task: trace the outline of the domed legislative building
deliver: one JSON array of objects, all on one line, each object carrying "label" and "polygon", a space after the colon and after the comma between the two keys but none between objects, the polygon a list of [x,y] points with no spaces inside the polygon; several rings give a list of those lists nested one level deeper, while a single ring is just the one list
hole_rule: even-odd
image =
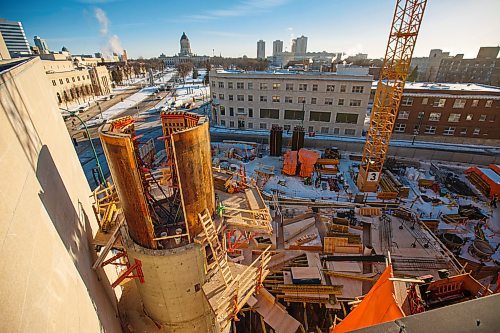
[{"label": "domed legislative building", "polygon": [[179,54],[172,56],[168,57],[163,54],[161,54],[159,58],[164,60],[166,66],[172,67],[177,65],[180,63],[190,62],[194,64],[197,64],[205,62],[209,60],[209,56],[199,56],[192,53],[189,39],[184,31],[180,40],[180,50]]}]

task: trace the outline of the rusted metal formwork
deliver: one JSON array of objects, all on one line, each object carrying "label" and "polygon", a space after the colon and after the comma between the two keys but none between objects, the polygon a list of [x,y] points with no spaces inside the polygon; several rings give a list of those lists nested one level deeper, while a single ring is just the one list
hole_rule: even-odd
[{"label": "rusted metal formwork", "polygon": [[215,196],[212,169],[209,124],[207,118],[193,113],[185,112],[162,112],[161,116],[168,161],[168,165],[172,168],[172,184],[179,186],[185,220],[191,239],[204,230],[198,218],[198,214],[208,209],[209,213],[213,214],[215,210]]},{"label": "rusted metal formwork", "polygon": [[135,133],[131,119],[124,118],[112,123],[103,125],[100,130],[100,137],[112,177],[115,186],[120,199],[120,204],[126,219],[130,236],[137,244],[150,249],[156,249],[156,242],[154,239],[154,230],[152,220],[148,206],[144,186],[144,179],[139,169],[133,137]]}]

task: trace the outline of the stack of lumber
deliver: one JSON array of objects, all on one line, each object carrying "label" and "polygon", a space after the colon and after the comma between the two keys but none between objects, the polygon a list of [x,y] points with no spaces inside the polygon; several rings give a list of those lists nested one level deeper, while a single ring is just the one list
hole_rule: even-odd
[{"label": "stack of lumber", "polygon": [[335,253],[345,253],[358,254],[362,253],[363,249],[363,245],[358,243],[349,243],[349,237],[324,237],[324,247],[323,251],[330,254]]},{"label": "stack of lumber", "polygon": [[383,192],[390,192],[397,193],[398,197],[405,198],[409,197],[409,187],[403,185],[392,172],[388,170],[384,170],[380,180],[380,185]]},{"label": "stack of lumber", "polygon": [[469,219],[466,217],[464,217],[458,214],[443,214],[441,217],[442,220],[447,223],[454,224],[464,224]]},{"label": "stack of lumber", "polygon": [[213,171],[213,175],[214,185],[215,190],[224,191],[226,187],[226,183],[232,179],[232,175],[231,174],[215,171]]}]

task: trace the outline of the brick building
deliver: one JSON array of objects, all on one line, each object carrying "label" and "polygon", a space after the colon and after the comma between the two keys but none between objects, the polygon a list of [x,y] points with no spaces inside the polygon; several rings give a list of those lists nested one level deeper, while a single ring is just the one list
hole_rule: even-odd
[{"label": "brick building", "polygon": [[[437,141],[441,142],[498,145],[500,141],[500,87],[485,86],[476,84],[412,83],[407,83],[405,89],[393,133],[393,138],[410,140],[414,138],[419,141]],[[372,87],[372,97],[376,88],[376,81]]]}]

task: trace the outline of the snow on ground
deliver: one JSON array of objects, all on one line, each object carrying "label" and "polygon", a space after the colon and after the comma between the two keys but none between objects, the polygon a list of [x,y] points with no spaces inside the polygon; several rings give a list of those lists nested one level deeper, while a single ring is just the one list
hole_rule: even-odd
[{"label": "snow on ground", "polygon": [[102,120],[100,116],[86,122],[87,126],[97,125],[103,122],[103,119],[108,120],[116,116],[130,108],[135,106],[139,103],[158,90],[158,87],[148,87],[142,89],[136,93],[132,95],[103,112],[102,113]]}]

